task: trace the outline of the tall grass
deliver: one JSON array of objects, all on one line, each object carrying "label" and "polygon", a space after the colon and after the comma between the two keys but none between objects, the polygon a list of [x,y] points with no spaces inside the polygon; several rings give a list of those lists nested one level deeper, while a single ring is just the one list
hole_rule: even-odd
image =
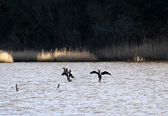
[{"label": "tall grass", "polygon": [[32,50],[26,50],[22,51],[18,51],[12,52],[12,56],[14,60],[14,62],[33,62],[37,61],[37,52]]},{"label": "tall grass", "polygon": [[37,61],[51,61],[66,62],[82,62],[93,61],[97,61],[97,58],[95,56],[85,49],[79,50],[81,49],[70,50],[72,49],[68,50],[65,48],[63,49],[56,49],[53,51],[48,51],[50,52],[42,50],[42,52],[37,55]]},{"label": "tall grass", "polygon": [[42,62],[44,62],[55,61],[54,54],[53,56],[53,51],[52,50],[48,51],[45,51],[44,49],[40,52],[38,52],[37,57],[37,61]]},{"label": "tall grass", "polygon": [[93,50],[94,54],[85,49],[78,49],[80,48],[74,49],[66,49],[66,48],[47,51],[44,50],[40,51],[27,50],[23,51],[12,52],[12,54],[8,53],[9,52],[0,51],[0,62],[22,62],[30,62],[34,61],[41,62],[76,62],[103,61],[147,61],[162,60],[167,61],[168,59],[168,41],[164,41],[160,42],[156,41],[154,42],[146,42],[140,45],[132,44],[125,44],[117,46],[117,45],[108,46],[102,49],[101,49],[94,51]]},{"label": "tall grass", "polygon": [[0,51],[0,63],[12,63],[13,61],[13,59],[11,53],[1,50]]},{"label": "tall grass", "polygon": [[156,42],[149,42],[151,43],[146,42],[140,45],[134,45],[126,44],[118,46],[105,47],[105,48],[98,50],[97,55],[97,57],[101,60],[119,61],[146,61],[163,60],[168,60],[168,42],[164,41],[160,42],[154,41]]},{"label": "tall grass", "polygon": [[54,53],[54,57],[56,58],[56,61],[97,61],[97,57],[96,59],[95,55],[91,54],[90,52],[85,49],[79,50],[81,49],[72,50],[68,50],[65,48],[60,50],[56,49]]}]

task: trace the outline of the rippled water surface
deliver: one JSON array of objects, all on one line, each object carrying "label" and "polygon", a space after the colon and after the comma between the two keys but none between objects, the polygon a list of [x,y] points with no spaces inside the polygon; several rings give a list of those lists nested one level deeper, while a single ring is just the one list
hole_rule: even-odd
[{"label": "rippled water surface", "polygon": [[[147,116],[151,115],[160,116],[168,116],[168,63],[155,62],[141,63],[110,62],[93,63],[89,62],[90,63],[4,63],[0,64],[0,115],[8,115],[6,116],[15,115],[20,115],[59,116],[117,116],[126,115]],[[93,70],[97,70],[98,68],[102,71],[106,70],[113,75],[103,75],[102,81],[98,83],[98,79],[96,74],[88,74]],[[67,81],[66,77],[61,75],[63,71],[63,67],[70,68],[75,78],[70,82]],[[15,87],[17,83],[19,90],[17,93]],[[60,84],[59,88],[56,87]]]}]

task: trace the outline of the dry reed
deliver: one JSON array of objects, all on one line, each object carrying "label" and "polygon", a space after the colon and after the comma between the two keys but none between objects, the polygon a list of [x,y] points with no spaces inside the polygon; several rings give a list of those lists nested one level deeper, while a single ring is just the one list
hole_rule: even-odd
[{"label": "dry reed", "polygon": [[[161,41],[163,42],[147,42],[140,45],[126,44],[118,46],[114,45],[109,47],[106,47],[97,51],[95,51],[95,54],[90,53],[90,52],[85,49],[68,49],[64,48],[62,49],[58,49],[47,51],[43,50],[39,52],[35,51],[32,51],[28,50],[9,53],[1,50],[0,53],[0,62],[22,62],[20,61],[27,62],[37,61],[40,62],[55,62],[53,61],[60,62],[76,62],[103,61],[134,61],[138,62],[143,61],[147,61],[162,60],[167,61],[168,59],[168,43],[165,41]],[[11,55],[12,53],[12,57]]]},{"label": "dry reed", "polygon": [[52,51],[52,50],[48,52],[48,51],[41,50],[43,51],[37,55],[37,61],[50,61],[65,62],[80,62],[93,61],[97,61],[97,58],[92,54],[85,49],[80,50],[78,49],[72,50],[68,50],[65,48],[59,50],[57,49],[54,50],[56,51]]},{"label": "dry reed", "polygon": [[12,63],[13,61],[12,55],[8,52],[1,50],[0,51],[0,63]]},{"label": "dry reed", "polygon": [[163,60],[168,60],[168,43],[166,42],[152,42],[150,43],[146,43],[139,45],[132,45],[126,44],[118,46],[116,46],[106,47],[100,50],[98,50],[97,55],[97,57],[101,60],[119,61],[146,61]]},{"label": "dry reed", "polygon": [[37,61],[37,52],[32,50],[26,50],[22,51],[18,51],[12,52],[12,56],[14,60],[14,62],[33,62]]},{"label": "dry reed", "polygon": [[85,61],[83,62],[88,61],[97,61],[97,58],[95,56],[85,49],[79,50],[80,49],[72,50],[62,49],[60,50],[56,49],[54,53],[54,57],[56,58],[56,61]]},{"label": "dry reed", "polygon": [[44,51],[44,48],[42,51],[37,54],[37,61],[41,62],[45,62],[54,61],[55,59],[53,55],[53,54],[52,50],[48,51]]}]

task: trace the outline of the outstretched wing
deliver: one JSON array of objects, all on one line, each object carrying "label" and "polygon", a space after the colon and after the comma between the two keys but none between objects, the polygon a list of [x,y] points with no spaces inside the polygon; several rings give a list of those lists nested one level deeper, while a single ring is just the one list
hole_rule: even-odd
[{"label": "outstretched wing", "polygon": [[62,75],[66,75],[65,71],[64,73],[63,71]]},{"label": "outstretched wing", "polygon": [[69,77],[74,78],[75,78],[73,75]]},{"label": "outstretched wing", "polygon": [[66,75],[66,70],[63,66],[63,71],[62,75]]},{"label": "outstretched wing", "polygon": [[76,78],[71,74],[73,73],[69,73],[69,76],[72,78]]},{"label": "outstretched wing", "polygon": [[90,72],[90,74],[95,74],[93,73],[97,74],[99,73],[95,71],[91,71],[93,72]]},{"label": "outstretched wing", "polygon": [[111,75],[109,72],[105,71],[101,73],[102,75],[106,74]]}]

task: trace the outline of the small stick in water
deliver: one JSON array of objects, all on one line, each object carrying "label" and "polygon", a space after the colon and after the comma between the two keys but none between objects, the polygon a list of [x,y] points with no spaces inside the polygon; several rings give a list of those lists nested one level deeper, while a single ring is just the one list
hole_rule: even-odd
[{"label": "small stick in water", "polygon": [[57,88],[59,88],[60,84],[58,84]]},{"label": "small stick in water", "polygon": [[16,83],[16,91],[20,90],[19,89]]}]

